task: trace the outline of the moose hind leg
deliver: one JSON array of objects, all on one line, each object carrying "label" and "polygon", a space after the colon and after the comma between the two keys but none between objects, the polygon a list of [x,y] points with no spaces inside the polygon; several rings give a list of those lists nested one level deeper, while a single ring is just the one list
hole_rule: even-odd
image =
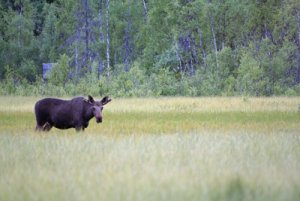
[{"label": "moose hind leg", "polygon": [[43,130],[43,126],[41,126],[37,124],[35,130],[36,131],[42,131]]},{"label": "moose hind leg", "polygon": [[49,123],[47,122],[43,125],[42,130],[45,131],[50,131],[50,130],[52,127],[53,126]]}]

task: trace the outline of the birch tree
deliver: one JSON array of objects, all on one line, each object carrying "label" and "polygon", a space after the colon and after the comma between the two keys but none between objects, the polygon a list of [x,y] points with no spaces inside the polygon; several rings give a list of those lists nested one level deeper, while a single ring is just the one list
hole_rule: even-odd
[{"label": "birch tree", "polygon": [[142,0],[144,12],[144,20],[146,24],[148,20],[148,11],[147,4],[146,0]]},{"label": "birch tree", "polygon": [[213,43],[215,56],[216,60],[216,65],[217,69],[219,68],[218,55],[217,41],[215,31],[214,19],[213,18],[211,9],[212,5],[211,0],[208,0],[208,4],[207,13],[208,16],[211,29]]},{"label": "birch tree", "polygon": [[124,69],[126,72],[129,71],[130,60],[132,48],[131,45],[131,32],[130,34],[132,27],[131,15],[131,11],[130,2],[128,5],[128,10],[126,16],[127,21],[127,25],[124,31],[124,46],[125,52],[124,67],[125,65]]}]

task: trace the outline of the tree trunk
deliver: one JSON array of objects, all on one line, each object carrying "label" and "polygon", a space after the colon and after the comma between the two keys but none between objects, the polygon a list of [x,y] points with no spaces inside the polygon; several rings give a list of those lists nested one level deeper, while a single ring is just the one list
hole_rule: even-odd
[{"label": "tree trunk", "polygon": [[193,38],[191,38],[192,43],[191,50],[191,54],[193,58],[193,59],[198,66],[199,64],[199,62],[197,57],[197,53],[195,39]]},{"label": "tree trunk", "polygon": [[104,66],[104,62],[100,60],[102,59],[99,59],[98,68],[98,72],[97,76],[98,74],[98,79],[99,79],[102,72],[103,72]]},{"label": "tree trunk", "polygon": [[202,51],[203,57],[204,72],[205,75],[206,73],[206,66],[207,68],[206,60],[206,56],[207,58],[206,52],[203,46],[202,33],[200,29],[199,30],[199,34],[200,40],[199,44]]},{"label": "tree trunk", "polygon": [[127,21],[127,27],[125,29],[124,43],[125,53],[125,59],[124,63],[125,63],[124,69],[127,73],[129,70],[130,60],[131,50],[131,46],[130,42],[131,40],[130,36],[131,24],[132,24],[131,20],[131,16],[130,5],[128,6]]},{"label": "tree trunk", "polygon": [[179,69],[180,73],[181,73],[183,69],[182,68],[182,59],[180,58],[180,54],[178,50],[178,40],[175,44],[176,57],[179,63]]},{"label": "tree trunk", "polygon": [[297,57],[298,55],[297,64],[297,83],[300,84],[300,14],[298,10],[297,14],[298,28],[298,53]]},{"label": "tree trunk", "polygon": [[[226,24],[226,13],[227,7],[226,5],[224,12],[223,10],[223,14],[220,19],[220,25],[222,22],[223,28],[223,30],[221,30],[222,35],[221,50],[223,50],[225,46],[226,38],[226,33],[227,29]],[[223,0],[222,0],[222,4],[225,5],[225,1]]]},{"label": "tree trunk", "polygon": [[22,4],[20,10],[19,15],[18,30],[18,48],[21,48],[21,29],[23,25],[22,22],[23,24],[23,14],[22,16],[23,11],[23,7]]},{"label": "tree trunk", "polygon": [[190,76],[194,76],[195,74],[194,66],[193,61],[193,56],[190,57],[190,62],[189,67],[190,65],[189,69],[190,67],[189,72]]},{"label": "tree trunk", "polygon": [[216,60],[216,65],[217,69],[219,68],[218,57],[217,43],[214,27],[213,18],[209,10],[208,13],[208,14],[210,22],[212,34],[213,40],[214,49]]},{"label": "tree trunk", "polygon": [[[99,13],[99,39],[100,43],[103,43],[105,41],[104,37],[103,28],[103,0],[100,0]],[[99,79],[102,72],[103,72],[104,64],[100,54],[98,53],[97,52],[98,58],[98,66],[97,75],[98,79]]]},{"label": "tree trunk", "polygon": [[298,48],[298,52],[297,67],[297,83],[300,84],[300,48]]},{"label": "tree trunk", "polygon": [[75,70],[76,84],[78,83],[79,77],[79,73],[78,58],[78,42],[76,42],[75,47]]},{"label": "tree trunk", "polygon": [[108,75],[109,77],[110,65],[110,45],[109,30],[109,0],[106,0],[106,51],[107,67]]},{"label": "tree trunk", "polygon": [[147,4],[145,0],[141,0],[143,1],[144,15],[144,20],[146,24],[148,20],[148,13]]},{"label": "tree trunk", "polygon": [[[85,19],[84,18],[85,22],[84,22],[85,24],[85,62],[89,65],[89,37],[89,17],[88,0],[84,0],[84,13],[85,11],[84,15]],[[91,67],[89,67],[89,71],[91,71]]]},{"label": "tree trunk", "polygon": [[102,8],[103,4],[103,0],[100,0],[99,15],[99,28],[100,32],[99,36],[100,42],[104,42],[103,26],[103,6]]}]

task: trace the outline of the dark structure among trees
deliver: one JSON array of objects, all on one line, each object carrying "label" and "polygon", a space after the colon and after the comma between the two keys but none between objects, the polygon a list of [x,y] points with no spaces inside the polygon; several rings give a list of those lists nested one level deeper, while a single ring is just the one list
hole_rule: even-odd
[{"label": "dark structure among trees", "polygon": [[44,80],[47,79],[47,75],[48,77],[50,73],[53,66],[53,64],[51,63],[43,63],[43,71],[42,76]]}]

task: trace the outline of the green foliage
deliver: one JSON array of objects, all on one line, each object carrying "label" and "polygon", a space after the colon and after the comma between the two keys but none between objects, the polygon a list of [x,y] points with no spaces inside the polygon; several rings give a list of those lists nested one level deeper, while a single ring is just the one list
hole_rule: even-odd
[{"label": "green foliage", "polygon": [[236,93],[235,89],[236,83],[236,79],[231,75],[225,79],[224,84],[224,91],[223,89],[222,95],[227,96],[234,96]]},{"label": "green foliage", "polygon": [[37,73],[36,65],[35,65],[34,61],[30,60],[23,60],[19,69],[18,70],[19,75],[23,76],[24,78],[30,82],[34,82],[36,77]]},{"label": "green foliage", "polygon": [[150,80],[145,76],[145,72],[139,68],[139,66],[136,62],[128,72],[126,72],[122,71],[122,72],[113,78],[111,78],[111,81],[109,85],[109,92],[119,97],[126,96],[149,96],[148,92],[149,93],[146,82]]},{"label": "green foliage", "polygon": [[58,8],[54,5],[56,4],[45,4],[44,6],[43,13],[44,11],[46,18],[45,16],[44,28],[41,35],[41,46],[40,59],[44,61],[51,62],[55,61],[57,57],[57,46],[55,45],[55,41],[58,40],[57,31],[57,25],[58,21],[57,17],[58,13]]},{"label": "green foliage", "polygon": [[50,84],[56,85],[59,86],[63,86],[68,82],[70,73],[70,67],[69,65],[70,59],[67,55],[63,54],[63,56],[62,54],[57,62],[58,63],[53,64],[53,66],[50,72],[48,79]]},{"label": "green foliage", "polygon": [[250,53],[247,52],[242,55],[241,62],[240,66],[237,73],[237,91],[238,91],[240,95],[250,95],[254,96],[262,95],[264,94],[259,94],[264,91],[264,89],[266,86],[267,82],[266,78],[262,78],[263,72],[258,62],[252,57]]},{"label": "green foliage", "polygon": [[176,95],[176,88],[177,82],[174,76],[171,76],[171,72],[165,69],[161,69],[157,75],[152,75],[152,86],[154,90],[155,88],[155,93],[156,95],[160,95],[167,96]]},{"label": "green foliage", "polygon": [[1,83],[2,87],[1,88],[0,86],[2,95],[14,94],[15,92],[15,83],[14,78],[15,80],[15,74],[16,74],[15,72],[10,66],[6,65],[5,68],[5,80]]},{"label": "green foliage", "polygon": [[[300,3],[296,0],[274,1],[239,1],[233,0],[221,1],[192,0],[188,1],[176,0],[144,0],[139,3],[131,0],[117,1],[106,1],[88,0],[78,1],[74,0],[36,1],[25,0],[21,1],[3,1],[0,5],[0,70],[1,94],[26,94],[73,95],[89,93],[94,94],[104,94],[109,93],[119,97],[144,96],[215,96],[253,95],[258,96],[285,95],[297,95],[300,81],[300,43],[299,39],[300,21]],[[42,63],[57,62],[48,80],[41,84]],[[6,66],[13,70],[13,76],[7,77]]]}]

